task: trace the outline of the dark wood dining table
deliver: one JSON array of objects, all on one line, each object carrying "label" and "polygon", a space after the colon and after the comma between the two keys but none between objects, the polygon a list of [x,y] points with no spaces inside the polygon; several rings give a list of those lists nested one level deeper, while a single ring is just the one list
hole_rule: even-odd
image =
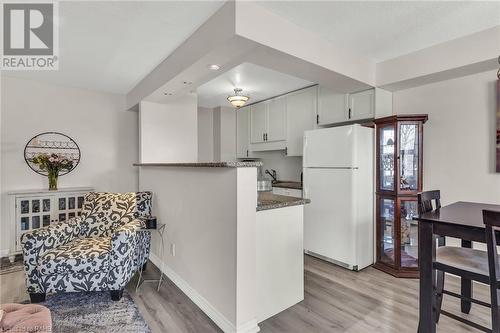
[{"label": "dark wood dining table", "polygon": [[[446,236],[461,239],[461,243],[462,247],[472,247],[472,241],[486,243],[485,228],[481,211],[486,210],[500,211],[500,205],[486,204],[470,202],[457,202],[426,213],[424,213],[414,218],[419,221],[419,254],[420,276],[419,307],[419,333],[436,333],[435,314],[433,310],[433,297],[435,285],[436,275],[433,269],[433,263],[436,253],[436,236]],[[471,298],[472,294],[472,281],[465,279],[461,279],[461,294],[466,297]],[[469,313],[471,306],[471,302],[466,300],[461,300],[461,311],[464,313]],[[497,238],[499,246],[500,244],[500,234]]]}]

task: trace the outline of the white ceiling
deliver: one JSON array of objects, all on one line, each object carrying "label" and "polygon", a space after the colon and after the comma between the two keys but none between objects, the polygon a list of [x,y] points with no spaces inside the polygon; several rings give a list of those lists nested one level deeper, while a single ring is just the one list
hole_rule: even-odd
[{"label": "white ceiling", "polygon": [[232,94],[235,87],[243,89],[243,94],[250,97],[248,103],[252,103],[312,85],[314,83],[250,63],[243,63],[224,73],[212,80],[198,87],[197,91],[198,97],[198,106],[211,108],[219,106],[231,106],[227,100],[227,97]]},{"label": "white ceiling", "polygon": [[312,31],[336,44],[379,61],[390,59],[437,44],[500,25],[500,1],[337,1],[265,1],[258,3],[282,17],[304,28]]},{"label": "white ceiling", "polygon": [[[214,13],[223,5],[223,1],[204,0],[206,1],[60,1],[60,62],[59,71],[4,71],[2,75],[38,80],[50,83],[116,93],[127,93]],[[379,60],[388,59],[455,38],[470,34],[500,24],[500,2],[386,1],[382,2],[362,1],[264,1],[261,5],[289,20],[324,37],[340,46]],[[232,87],[220,83],[222,91],[214,92],[213,100],[229,93]],[[269,84],[273,79],[259,80],[259,84],[267,85],[265,91],[273,91]],[[287,83],[295,87],[297,82],[277,79],[273,83],[282,82],[284,88]],[[244,81],[248,87],[255,87],[256,82]],[[259,97],[261,92],[255,91],[254,99]],[[255,74],[248,73],[252,78],[259,79]]]},{"label": "white ceiling", "polygon": [[197,29],[202,24],[224,4],[220,1],[127,1],[114,2],[88,1],[75,2],[62,0],[59,4],[60,28],[59,32],[60,42],[59,71],[28,71],[2,72],[6,75],[37,80],[57,84],[123,94],[128,92]]}]

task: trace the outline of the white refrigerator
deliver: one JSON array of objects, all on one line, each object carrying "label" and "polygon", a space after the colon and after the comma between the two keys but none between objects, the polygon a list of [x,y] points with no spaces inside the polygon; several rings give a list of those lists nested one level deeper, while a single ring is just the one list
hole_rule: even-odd
[{"label": "white refrigerator", "polygon": [[373,216],[374,180],[373,173],[374,167],[373,154],[374,148],[373,141],[374,129],[357,125],[328,128],[306,131],[304,135],[303,174],[304,197],[309,198],[312,202],[304,207],[304,249],[306,253],[356,271],[365,268],[373,263],[374,255],[373,235],[374,225]]}]

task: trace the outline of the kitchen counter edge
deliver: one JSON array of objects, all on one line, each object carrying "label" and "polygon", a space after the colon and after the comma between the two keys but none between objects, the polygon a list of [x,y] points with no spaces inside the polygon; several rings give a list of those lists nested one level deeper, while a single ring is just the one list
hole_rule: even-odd
[{"label": "kitchen counter edge", "polygon": [[287,201],[276,203],[267,204],[259,202],[256,209],[257,212],[267,210],[275,209],[294,206],[301,205],[309,204],[311,201],[310,199],[299,198],[289,197],[290,199],[291,200]]},{"label": "kitchen counter edge", "polygon": [[234,168],[253,167],[257,167],[262,166],[262,162],[234,162],[231,161],[227,162],[202,162],[180,163],[134,163],[133,166],[146,167],[183,167],[198,168],[196,167],[205,168]]}]

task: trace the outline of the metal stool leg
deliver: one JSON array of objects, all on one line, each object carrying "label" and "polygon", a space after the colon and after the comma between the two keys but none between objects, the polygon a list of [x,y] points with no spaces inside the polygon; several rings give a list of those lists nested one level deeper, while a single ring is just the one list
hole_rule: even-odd
[{"label": "metal stool leg", "polygon": [[160,268],[160,277],[157,289],[158,292],[160,289],[163,278],[164,273],[163,272],[163,268],[162,270],[164,263],[163,264],[164,250],[164,239],[163,235],[165,227],[165,225],[162,225],[158,230],[159,233],[161,238],[161,256],[160,261],[161,259],[159,270]]},{"label": "metal stool leg", "polygon": [[142,280],[143,271],[143,267],[145,266],[141,265],[139,272],[139,275],[137,283],[135,290],[137,291],[142,283],[144,281],[140,281]]}]

